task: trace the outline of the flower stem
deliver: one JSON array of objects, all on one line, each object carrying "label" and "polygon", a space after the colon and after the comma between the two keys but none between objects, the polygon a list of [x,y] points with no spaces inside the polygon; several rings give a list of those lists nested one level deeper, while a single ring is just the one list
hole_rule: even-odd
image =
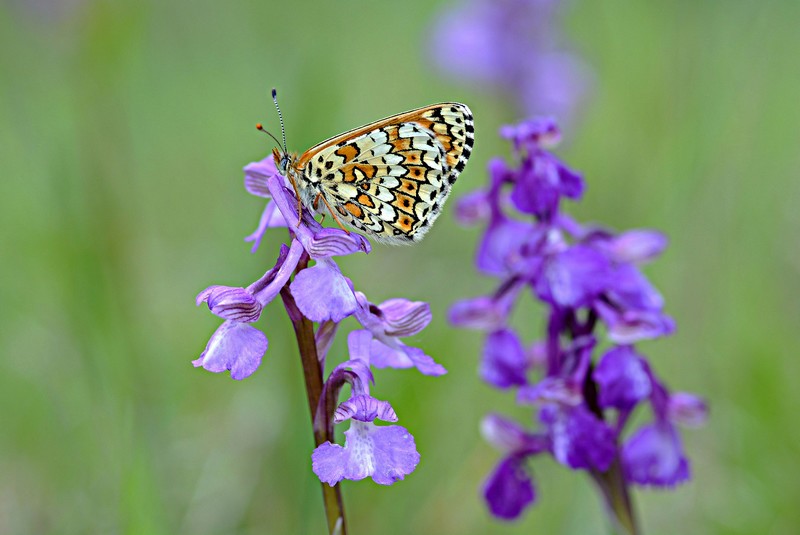
[{"label": "flower stem", "polygon": [[[324,422],[318,426],[318,407],[324,384],[323,379],[323,369],[317,355],[317,349],[312,322],[301,314],[287,284],[281,291],[281,296],[294,327],[305,378],[306,388],[313,429],[315,445],[318,446],[327,441],[333,442],[334,438],[331,432],[332,426]],[[347,535],[345,518],[344,505],[339,484],[332,486],[325,483],[321,483],[329,535]],[[298,272],[308,266],[308,256],[304,255],[297,267]],[[328,419],[328,415],[320,415],[324,421]]]},{"label": "flower stem", "polygon": [[[632,501],[622,469],[619,452],[608,470],[601,472],[593,469],[590,474],[601,491],[606,505],[606,511],[611,521],[615,533],[622,535],[641,535],[635,514]],[[589,409],[603,421],[603,413],[598,401],[598,391],[596,383],[592,379],[593,364],[590,364],[583,385],[583,395]]]},{"label": "flower stem", "polygon": [[605,472],[592,471],[591,475],[603,494],[605,502],[607,513],[611,520],[614,532],[623,535],[640,535],[631,500],[621,468],[619,457],[617,457],[609,469]]}]

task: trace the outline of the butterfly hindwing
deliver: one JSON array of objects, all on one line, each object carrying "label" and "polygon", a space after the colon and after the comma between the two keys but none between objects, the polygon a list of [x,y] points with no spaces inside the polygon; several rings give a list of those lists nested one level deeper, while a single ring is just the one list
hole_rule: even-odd
[{"label": "butterfly hindwing", "polygon": [[296,165],[297,171],[320,191],[340,218],[357,229],[373,236],[380,241],[395,244],[411,243],[422,238],[438,215],[455,181],[470,155],[474,139],[472,117],[468,108],[462,104],[444,103],[403,113],[340,135],[319,144],[302,155]]}]

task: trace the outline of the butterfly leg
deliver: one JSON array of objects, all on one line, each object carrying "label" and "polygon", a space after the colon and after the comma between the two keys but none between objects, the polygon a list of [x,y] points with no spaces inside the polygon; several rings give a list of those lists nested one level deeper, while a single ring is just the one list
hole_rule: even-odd
[{"label": "butterfly leg", "polygon": [[298,221],[296,225],[299,228],[302,221],[302,203],[300,194],[296,183],[290,172],[287,176],[294,190],[297,199],[298,211]]},{"label": "butterfly leg", "polygon": [[[321,197],[321,193],[318,193],[312,204],[314,212],[318,212],[319,202],[319,201]],[[323,212],[320,217],[319,224],[323,223],[326,214]]]},{"label": "butterfly leg", "polygon": [[349,235],[350,231],[344,227],[339,219],[322,193],[320,191],[317,195],[313,203],[314,208],[316,209],[319,200],[321,199],[329,211],[339,227],[343,230]]},{"label": "butterfly leg", "polygon": [[[314,200],[312,204],[313,210],[315,213],[318,212],[319,205],[319,201],[321,197],[322,193],[318,193]],[[320,217],[319,224],[323,223],[326,214],[322,213]]]}]

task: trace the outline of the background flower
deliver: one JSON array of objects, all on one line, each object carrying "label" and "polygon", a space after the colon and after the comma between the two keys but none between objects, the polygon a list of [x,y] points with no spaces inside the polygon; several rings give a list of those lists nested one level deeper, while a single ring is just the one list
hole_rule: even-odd
[{"label": "background flower", "polygon": [[586,94],[591,78],[588,68],[578,56],[570,51],[562,34],[560,21],[565,2],[555,0],[466,0],[459,2],[453,2],[440,12],[431,32],[430,48],[436,67],[464,83],[477,82],[486,86],[500,88],[513,99],[520,113],[526,115],[553,114],[565,122],[569,122]]},{"label": "background flower", "polygon": [[[475,267],[500,279],[493,295],[462,300],[453,305],[450,316],[453,325],[488,330],[479,370],[484,381],[501,390],[517,388],[517,403],[534,406],[538,421],[537,430],[508,432],[513,426],[490,416],[491,430],[505,429],[504,437],[541,436],[550,454],[561,464],[573,470],[585,470],[595,482],[614,524],[628,534],[638,532],[628,484],[672,487],[690,479],[689,463],[671,418],[695,426],[705,421],[706,405],[700,397],[684,394],[673,396],[654,373],[646,358],[628,344],[671,334],[675,325],[663,311],[664,299],[637,266],[653,259],[663,250],[667,240],[656,231],[638,230],[619,234],[596,227],[586,227],[561,213],[562,200],[580,200],[585,186],[583,177],[565,166],[548,150],[561,139],[557,125],[548,118],[536,118],[501,128],[500,134],[513,143],[514,161],[510,165],[494,160],[488,165],[489,191],[468,196],[461,213],[489,214],[484,236],[479,241]],[[506,446],[511,453],[495,468],[484,487],[484,498],[491,513],[502,520],[516,519],[534,500],[534,488],[525,459],[533,454],[517,446]],[[518,300],[514,288],[527,284],[546,310],[547,324],[539,329],[530,324],[514,331],[509,324]],[[643,425],[623,446],[625,428],[634,409],[648,402],[655,422]],[[528,374],[536,361],[525,349],[518,333],[530,336],[544,330],[544,342],[534,342],[541,370],[535,381]],[[498,221],[507,221],[515,227],[500,248],[485,246],[498,237]],[[594,361],[601,324],[612,347]],[[503,203],[505,191],[511,190],[510,205]],[[503,301],[502,313],[494,312]]]}]

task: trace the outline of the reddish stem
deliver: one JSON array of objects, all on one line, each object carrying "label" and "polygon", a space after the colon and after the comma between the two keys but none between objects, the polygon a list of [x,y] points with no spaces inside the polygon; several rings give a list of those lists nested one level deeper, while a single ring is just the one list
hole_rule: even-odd
[{"label": "reddish stem", "polygon": [[[286,309],[294,327],[305,378],[308,403],[312,422],[315,445],[318,446],[326,442],[334,442],[333,427],[327,411],[322,411],[327,414],[319,414],[318,409],[324,385],[322,366],[318,358],[313,322],[303,316],[297,307],[288,285],[281,290],[281,295]],[[347,535],[343,500],[339,484],[332,486],[325,483],[321,483],[329,535]],[[298,264],[296,272],[306,268],[310,258],[305,254]]]}]

